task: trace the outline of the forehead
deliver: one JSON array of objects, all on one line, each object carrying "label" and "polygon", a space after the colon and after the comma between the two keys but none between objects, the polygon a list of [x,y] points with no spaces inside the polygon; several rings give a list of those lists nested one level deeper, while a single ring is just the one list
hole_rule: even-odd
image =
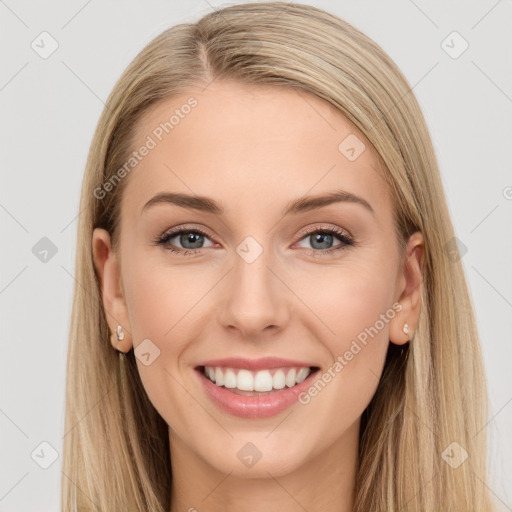
[{"label": "forehead", "polygon": [[[232,82],[215,81],[205,89],[195,88],[186,93],[163,100],[146,111],[136,125],[132,150],[139,152],[137,164],[130,173],[123,197],[123,211],[127,205],[139,215],[146,201],[157,193],[176,191],[213,197],[225,206],[228,212],[246,208],[254,214],[275,204],[277,211],[292,198],[342,189],[364,197],[376,211],[391,213],[390,196],[385,192],[380,159],[364,135],[333,106],[317,96],[290,88],[248,85]],[[150,149],[139,151],[144,146]]]}]

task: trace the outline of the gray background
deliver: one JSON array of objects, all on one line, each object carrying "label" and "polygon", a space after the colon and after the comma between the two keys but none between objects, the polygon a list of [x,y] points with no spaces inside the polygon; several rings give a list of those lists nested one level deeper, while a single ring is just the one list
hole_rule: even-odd
[{"label": "gray background", "polygon": [[[175,23],[195,21],[205,13],[228,3],[207,1],[75,0],[45,2],[0,0],[1,67],[0,82],[1,169],[0,206],[2,251],[0,269],[1,334],[0,385],[0,511],[59,511],[66,350],[72,297],[79,192],[88,148],[105,99],[126,66],[151,39]],[[506,510],[512,510],[512,384],[510,362],[512,358],[512,169],[510,156],[512,128],[512,2],[508,0],[463,1],[451,2],[418,0],[348,1],[304,1],[345,18],[376,41],[395,60],[410,82],[424,112],[437,153],[452,216],[476,310],[488,375],[491,412],[486,429],[490,438],[491,489]],[[34,254],[44,236],[51,240],[57,252],[48,252],[46,263]],[[30,45],[39,45],[38,52],[51,50],[50,39],[40,42],[44,30],[59,43],[56,52],[44,59]],[[52,464],[52,448],[43,442],[55,448],[57,457]],[[465,40],[470,46],[459,56]],[[463,39],[451,35],[456,30]]]}]

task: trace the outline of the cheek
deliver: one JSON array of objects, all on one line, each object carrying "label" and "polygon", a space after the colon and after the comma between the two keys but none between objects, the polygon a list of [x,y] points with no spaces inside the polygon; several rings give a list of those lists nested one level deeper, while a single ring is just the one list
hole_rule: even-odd
[{"label": "cheek", "polygon": [[[190,270],[178,265],[173,267],[165,265],[152,263],[150,258],[142,255],[126,265],[123,277],[127,306],[135,345],[145,338],[153,338],[160,341],[165,340],[172,341],[173,350],[179,348],[179,340],[187,337],[179,335],[189,319],[188,315],[194,310],[194,314],[202,296],[208,291],[207,283],[211,283],[211,279],[203,275],[199,269]],[[136,263],[142,261],[146,264]]]},{"label": "cheek", "polygon": [[[325,381],[329,381],[328,387],[342,389],[341,395],[348,408],[354,410],[364,409],[375,391],[382,371],[389,342],[389,324],[396,315],[396,310],[393,306],[394,273],[391,268],[386,271],[382,266],[370,261],[349,265],[347,259],[347,265],[338,269],[329,269],[329,278],[323,280],[324,285],[316,288],[317,293],[308,295],[313,298],[308,304],[322,320],[321,324],[329,330],[321,329],[323,342],[331,357],[330,373],[325,376]],[[307,327],[313,330],[313,322]],[[317,322],[316,332],[320,335]]]},{"label": "cheek", "polygon": [[[333,273],[322,293],[315,294],[315,303],[311,308],[319,313],[324,325],[329,327],[331,334],[321,328],[322,335],[321,339],[330,356],[330,360],[322,371],[320,379],[311,386],[299,400],[305,409],[308,419],[304,426],[303,436],[313,429],[324,432],[318,440],[318,449],[326,448],[357,421],[370,402],[376,391],[382,371],[389,342],[388,333],[389,323],[397,312],[393,307],[390,289],[390,273],[374,271],[368,266],[364,268],[355,266],[345,272]],[[317,322],[316,333],[320,333]]]},{"label": "cheek", "polygon": [[387,269],[378,258],[362,258],[349,256],[338,266],[312,268],[306,272],[302,268],[297,273],[294,289],[299,297],[303,298],[305,305],[316,314],[316,322],[325,326],[330,335],[321,336],[328,342],[333,352],[339,352],[345,348],[347,342],[364,332],[378,321],[377,327],[380,336],[387,339],[388,322],[379,321],[388,311],[388,321],[394,316],[393,304],[394,270],[390,264]]},{"label": "cheek", "polygon": [[[185,272],[176,268],[148,265],[126,264],[123,279],[126,283],[125,293],[138,370],[144,388],[153,405],[166,422],[186,437],[187,429],[192,428],[191,415],[183,415],[182,411],[191,407],[191,400],[181,386],[186,385],[179,365],[194,333],[193,329],[198,323],[194,321],[195,305],[204,293],[192,286]],[[144,353],[149,353],[150,364],[144,364]],[[148,261],[141,258],[135,258],[135,261]]]},{"label": "cheek", "polygon": [[391,284],[382,273],[372,273],[364,269],[360,272],[354,270],[334,282],[338,291],[336,301],[332,302],[330,313],[331,320],[335,326],[334,330],[342,335],[341,341],[354,338],[364,339],[364,333],[374,326],[378,329],[378,334],[372,329],[374,337],[387,337],[388,323],[379,321],[386,312],[392,305],[390,301],[391,295],[390,290]]}]

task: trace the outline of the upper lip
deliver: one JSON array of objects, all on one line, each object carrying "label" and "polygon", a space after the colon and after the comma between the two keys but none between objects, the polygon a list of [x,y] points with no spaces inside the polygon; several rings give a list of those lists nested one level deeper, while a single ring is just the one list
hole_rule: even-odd
[{"label": "upper lip", "polygon": [[225,358],[206,361],[197,366],[227,367],[241,369],[245,369],[257,371],[258,370],[286,367],[316,367],[314,364],[293,360],[274,357],[265,357],[257,359],[249,359],[238,357],[234,358]]}]

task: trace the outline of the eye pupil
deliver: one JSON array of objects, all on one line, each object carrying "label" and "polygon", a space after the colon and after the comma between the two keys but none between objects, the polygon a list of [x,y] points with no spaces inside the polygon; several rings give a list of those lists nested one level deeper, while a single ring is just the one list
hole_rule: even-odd
[{"label": "eye pupil", "polygon": [[[327,244],[332,243],[332,241],[333,235],[324,233],[318,233],[313,235],[316,244],[317,240],[321,245],[327,238]],[[327,247],[320,246],[322,247],[316,247],[320,249],[324,249]]]},{"label": "eye pupil", "polygon": [[189,243],[198,243],[198,238],[200,242],[203,235],[200,234],[195,232],[187,232],[183,234],[182,234],[180,242],[181,243],[187,248],[194,249],[199,248],[197,247],[188,247],[184,244]]}]

